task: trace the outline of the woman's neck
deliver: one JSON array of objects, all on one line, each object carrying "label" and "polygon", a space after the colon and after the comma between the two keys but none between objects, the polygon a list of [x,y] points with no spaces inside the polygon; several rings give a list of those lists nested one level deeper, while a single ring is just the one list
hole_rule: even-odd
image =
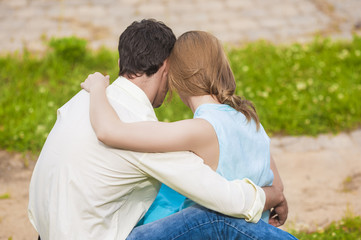
[{"label": "woman's neck", "polygon": [[185,98],[186,102],[185,102],[192,111],[194,113],[195,111],[200,105],[205,104],[220,104],[220,103],[216,98],[211,96],[212,95],[204,95],[200,96],[193,96],[187,97]]}]

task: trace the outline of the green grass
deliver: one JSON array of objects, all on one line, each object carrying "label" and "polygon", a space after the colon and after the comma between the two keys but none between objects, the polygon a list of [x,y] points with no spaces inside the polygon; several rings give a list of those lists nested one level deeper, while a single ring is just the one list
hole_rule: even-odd
[{"label": "green grass", "polygon": [[319,231],[315,232],[300,232],[290,231],[294,236],[301,240],[308,240],[312,239],[323,240],[361,240],[361,216],[355,217],[345,217],[342,221],[332,223],[331,225],[324,229],[320,229]]},{"label": "green grass", "polygon": [[43,57],[34,56],[29,52],[25,50],[23,55],[16,54],[4,56],[0,58],[0,79],[1,83],[0,96],[0,149],[14,150],[22,152],[27,151],[39,151],[56,119],[57,109],[70,99],[72,96],[80,90],[80,82],[84,80],[90,73],[97,71],[109,73],[114,78],[117,74],[116,66],[117,64],[117,54],[106,49],[95,52],[86,50],[86,40],[74,38],[66,38],[62,39],[51,40],[49,44],[50,47]]},{"label": "green grass", "polygon": [[[240,48],[228,48],[227,52],[237,81],[237,94],[244,96],[255,104],[262,123],[269,134],[277,134],[298,135],[302,134],[315,135],[320,133],[352,130],[360,126],[361,119],[361,38],[356,36],[352,41],[342,42],[319,38],[308,44],[297,44],[278,46],[265,42],[250,43]],[[48,43],[49,49],[40,57],[25,50],[23,54],[10,54],[0,57],[0,149],[23,152],[39,152],[56,119],[56,110],[80,90],[79,84],[91,73],[96,71],[107,72],[113,81],[117,76],[117,52],[106,49],[95,51],[87,50],[86,41],[72,37],[52,40]],[[172,102],[156,110],[159,120],[172,121],[193,117],[191,111],[176,97]]]},{"label": "green grass", "polygon": [[361,37],[355,37],[352,42],[334,42],[328,39],[316,38],[312,43],[304,45],[296,44],[288,46],[275,46],[265,42],[250,44],[241,49],[232,49],[229,54],[232,67],[237,80],[237,93],[253,101],[257,108],[263,124],[266,130],[272,133],[281,133],[293,135],[307,134],[312,135],[328,132],[337,132],[352,129],[360,126],[361,112]]},{"label": "green grass", "polygon": [[1,195],[0,196],[0,200],[5,199],[9,199],[10,198],[10,194],[9,193],[5,193]]}]

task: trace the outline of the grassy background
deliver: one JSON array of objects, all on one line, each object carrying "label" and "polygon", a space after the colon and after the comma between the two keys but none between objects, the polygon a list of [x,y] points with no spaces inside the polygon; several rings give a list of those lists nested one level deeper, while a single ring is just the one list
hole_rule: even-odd
[{"label": "grassy background", "polygon": [[[265,42],[250,43],[240,48],[226,48],[237,83],[237,94],[245,97],[254,102],[262,123],[269,134],[305,135],[315,135],[320,133],[353,130],[361,125],[361,37],[355,36],[352,41],[342,42],[319,38],[308,44],[297,44],[278,46]],[[92,51],[87,49],[85,39],[71,38],[53,39],[48,43],[49,49],[41,56],[36,56],[25,50],[24,54],[13,54],[0,57],[0,148],[23,152],[27,151],[38,152],[41,148],[56,119],[56,110],[80,90],[79,84],[91,73],[98,71],[109,74],[113,81],[117,76],[117,52],[106,49]],[[159,119],[165,121],[173,121],[192,117],[192,112],[176,97],[156,111]]]},{"label": "grassy background", "polygon": [[230,52],[230,58],[235,75],[238,81],[238,94],[243,95],[255,102],[265,128],[272,133],[281,133],[294,135],[307,134],[313,135],[326,132],[335,132],[352,129],[360,125],[361,121],[361,38],[354,38],[353,42],[333,42],[327,39],[315,39],[312,43],[305,45],[296,44],[284,47],[278,47],[265,43],[251,44],[243,49],[235,49]]},{"label": "grassy background", "polygon": [[361,220],[360,216],[355,216],[349,215],[351,216],[346,216],[340,221],[332,223],[331,225],[324,229],[320,229],[315,232],[304,232],[290,231],[291,235],[292,234],[300,240],[308,240],[312,239],[321,240],[361,240]]},{"label": "grassy background", "polygon": [[65,103],[75,94],[80,90],[80,82],[84,80],[90,73],[97,71],[104,72],[108,71],[115,77],[117,73],[116,68],[117,58],[116,54],[106,49],[102,49],[99,51],[88,51],[86,47],[87,41],[75,38],[66,38],[62,39],[54,39],[49,42],[49,50],[41,57],[33,55],[25,50],[23,55],[16,54],[4,56],[0,58],[0,79],[1,83],[0,96],[0,149],[14,150],[22,152],[27,151],[38,152],[41,148],[50,130],[55,122],[57,109]]}]

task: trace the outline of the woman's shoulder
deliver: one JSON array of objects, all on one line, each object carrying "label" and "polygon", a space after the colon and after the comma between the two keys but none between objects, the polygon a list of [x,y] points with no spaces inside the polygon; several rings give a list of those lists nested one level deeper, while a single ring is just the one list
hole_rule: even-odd
[{"label": "woman's shoulder", "polygon": [[262,125],[260,125],[260,128],[257,128],[257,125],[252,118],[249,122],[243,113],[236,110],[230,106],[225,104],[204,104],[199,106],[196,111],[194,115],[194,119],[204,119],[208,121],[216,129],[224,129],[221,131],[226,131],[226,132],[230,131],[235,133],[238,132],[252,132],[257,135],[264,135],[268,137]]},{"label": "woman's shoulder", "polygon": [[228,105],[222,104],[204,104],[200,106],[199,106],[195,112],[194,117],[194,119],[201,119],[207,121],[213,128],[217,133],[226,129],[231,128],[235,128],[234,123],[237,122],[237,118],[238,112],[234,109]]}]

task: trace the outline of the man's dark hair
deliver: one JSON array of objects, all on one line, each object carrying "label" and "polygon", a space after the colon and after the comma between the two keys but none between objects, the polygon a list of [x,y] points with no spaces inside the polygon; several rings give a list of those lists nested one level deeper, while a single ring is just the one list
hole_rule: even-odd
[{"label": "man's dark hair", "polygon": [[135,21],[120,35],[118,47],[119,57],[119,76],[124,76],[131,78],[144,74],[150,76],[157,72],[169,55],[175,43],[176,38],[172,30],[163,23],[152,19],[145,19],[139,22]]}]

